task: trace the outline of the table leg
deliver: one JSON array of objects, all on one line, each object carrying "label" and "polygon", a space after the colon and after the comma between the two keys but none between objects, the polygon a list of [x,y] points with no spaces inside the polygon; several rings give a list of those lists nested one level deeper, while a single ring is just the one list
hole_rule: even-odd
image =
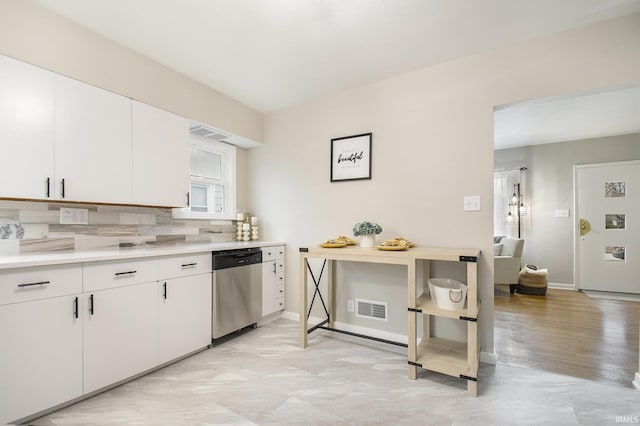
[{"label": "table leg", "polygon": [[307,319],[307,265],[308,259],[304,255],[300,255],[300,304],[299,308],[300,318],[300,326],[299,324],[300,332],[300,345],[304,350],[307,346],[307,330],[308,326]]},{"label": "table leg", "polygon": [[[416,334],[417,332],[417,313],[409,310],[408,313],[408,332],[407,330],[408,356],[409,365],[408,368],[408,379],[415,380],[417,376],[417,366],[410,364],[416,362],[417,358],[417,346],[416,342],[417,338]],[[416,305],[416,260],[411,260],[407,265],[407,296],[408,294],[407,304],[408,308],[415,309]]]}]

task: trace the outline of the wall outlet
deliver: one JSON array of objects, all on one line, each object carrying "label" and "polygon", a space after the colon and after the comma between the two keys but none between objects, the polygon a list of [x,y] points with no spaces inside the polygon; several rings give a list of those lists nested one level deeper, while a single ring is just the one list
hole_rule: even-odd
[{"label": "wall outlet", "polygon": [[60,207],[60,224],[88,224],[88,209],[84,209],[68,208]]},{"label": "wall outlet", "polygon": [[355,307],[354,300],[347,300],[347,311],[351,313],[355,312]]}]

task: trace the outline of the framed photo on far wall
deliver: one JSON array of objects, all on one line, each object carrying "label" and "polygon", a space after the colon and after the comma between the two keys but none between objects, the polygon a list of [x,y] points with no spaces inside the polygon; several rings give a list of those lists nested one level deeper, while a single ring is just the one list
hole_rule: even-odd
[{"label": "framed photo on far wall", "polygon": [[353,180],[371,179],[371,167],[372,161],[371,157],[372,133],[361,134],[331,139],[330,182]]},{"label": "framed photo on far wall", "polygon": [[611,198],[626,197],[626,182],[622,181],[617,182],[605,182],[605,198]]}]

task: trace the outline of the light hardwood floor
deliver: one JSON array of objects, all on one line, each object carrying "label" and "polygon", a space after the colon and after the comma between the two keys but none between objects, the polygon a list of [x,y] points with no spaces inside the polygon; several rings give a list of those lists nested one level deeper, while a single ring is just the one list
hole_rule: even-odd
[{"label": "light hardwood floor", "polygon": [[494,316],[495,338],[495,352],[499,363],[557,373],[625,387],[632,387],[632,381],[638,365],[640,303],[599,299],[592,299],[581,292],[549,289],[546,296],[539,296],[516,294],[511,296],[507,285],[495,287],[495,312]]}]

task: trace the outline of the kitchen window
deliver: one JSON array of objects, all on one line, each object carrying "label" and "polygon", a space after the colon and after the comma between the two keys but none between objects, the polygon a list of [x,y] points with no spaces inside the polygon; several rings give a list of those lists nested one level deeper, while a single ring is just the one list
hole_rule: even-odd
[{"label": "kitchen window", "polygon": [[174,210],[174,217],[201,219],[234,219],[235,209],[236,177],[236,147],[222,142],[210,140],[198,136],[190,135],[190,207]]}]

